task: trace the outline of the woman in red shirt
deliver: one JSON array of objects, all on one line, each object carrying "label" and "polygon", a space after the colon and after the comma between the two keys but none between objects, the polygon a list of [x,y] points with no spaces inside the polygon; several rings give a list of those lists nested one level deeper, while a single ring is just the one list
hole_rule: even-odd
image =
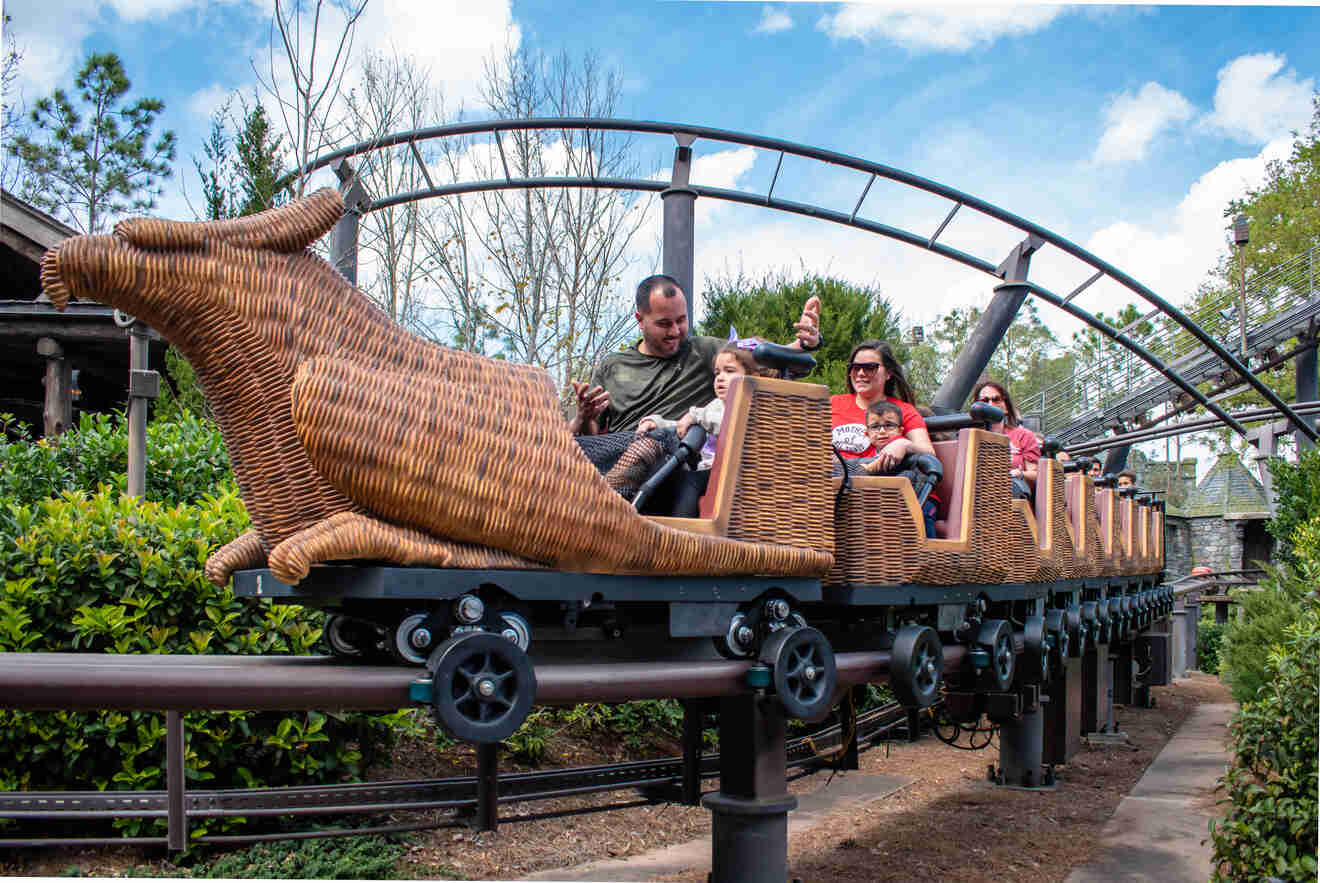
[{"label": "woman in red shirt", "polygon": [[[847,367],[846,381],[849,393],[831,396],[833,446],[847,459],[875,456],[885,470],[892,469],[910,453],[935,454],[923,417],[913,407],[915,396],[888,344],[878,340],[867,340],[857,345],[851,353]],[[902,413],[903,435],[876,451],[866,433],[866,411],[869,405],[882,398],[896,404]]]}]

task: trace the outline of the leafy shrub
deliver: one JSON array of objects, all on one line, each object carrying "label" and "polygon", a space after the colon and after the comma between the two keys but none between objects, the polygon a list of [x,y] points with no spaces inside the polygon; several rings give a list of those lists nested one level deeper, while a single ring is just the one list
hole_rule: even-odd
[{"label": "leafy shrub", "polygon": [[[304,654],[321,650],[323,614],[293,606],[270,606],[235,598],[230,590],[217,588],[202,576],[204,562],[215,546],[233,539],[249,525],[244,507],[232,489],[190,504],[166,505],[135,500],[104,487],[92,496],[79,491],[25,505],[11,502],[0,507],[0,651],[152,653]],[[363,755],[388,733],[388,717],[302,713],[197,712],[186,715],[188,779],[218,787],[327,782],[358,774]],[[165,747],[163,714],[109,711],[100,713],[0,711],[0,790],[77,789],[164,789]],[[131,834],[150,822],[122,821]]]},{"label": "leafy shrub", "polygon": [[1197,645],[1197,669],[1208,674],[1219,674],[1221,647],[1228,624],[1220,624],[1210,621],[1203,620],[1198,624]]},{"label": "leafy shrub", "polygon": [[1293,563],[1299,559],[1294,547],[1296,532],[1320,511],[1320,447],[1301,452],[1295,464],[1279,458],[1273,458],[1268,461],[1278,502],[1274,515],[1267,525],[1267,529],[1276,540],[1278,553],[1282,560]]},{"label": "leafy shrub", "polygon": [[[77,427],[55,438],[33,440],[29,428],[0,413],[0,431],[13,440],[0,445],[0,499],[21,503],[31,503],[69,491],[94,493],[102,483],[121,493],[127,488],[127,419],[121,414],[113,415],[82,413]],[[210,422],[184,412],[172,421],[154,421],[147,426],[147,498],[169,504],[192,502],[234,486],[230,462],[218,428]]]},{"label": "leafy shrub", "polygon": [[1299,571],[1284,567],[1269,568],[1259,591],[1237,593],[1239,614],[1231,620],[1224,632],[1219,652],[1220,674],[1228,683],[1235,699],[1241,704],[1251,700],[1268,681],[1266,670],[1269,649],[1280,640],[1287,626],[1297,621],[1304,609],[1304,597],[1317,583],[1307,581]]},{"label": "leafy shrub", "polygon": [[249,848],[228,853],[192,869],[190,876],[202,878],[315,879],[397,879],[396,864],[405,851],[402,844],[379,836],[342,837],[331,840],[310,839],[258,844]]},{"label": "leafy shrub", "polygon": [[1264,668],[1264,683],[1257,696],[1243,704],[1232,725],[1235,762],[1221,781],[1226,790],[1229,807],[1224,821],[1211,823],[1216,881],[1259,879],[1273,877],[1296,881],[1314,881],[1317,876],[1317,755],[1320,750],[1316,734],[1320,708],[1316,685],[1320,675],[1320,609],[1312,602],[1302,611],[1300,620],[1285,627],[1282,640],[1270,649]]}]

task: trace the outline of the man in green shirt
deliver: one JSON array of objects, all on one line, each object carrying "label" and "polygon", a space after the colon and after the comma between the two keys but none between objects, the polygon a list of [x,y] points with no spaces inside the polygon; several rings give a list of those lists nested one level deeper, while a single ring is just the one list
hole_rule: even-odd
[{"label": "man in green shirt", "polygon": [[[718,338],[690,335],[685,297],[680,285],[670,276],[654,275],[640,282],[636,295],[636,317],[643,337],[633,346],[604,357],[588,383],[574,381],[578,410],[569,427],[576,434],[587,435],[634,430],[643,417],[657,413],[669,419],[679,419],[689,407],[704,405],[713,398],[714,356],[727,342]],[[819,298],[809,298],[796,327],[797,337],[789,346],[810,351],[819,348]]]}]

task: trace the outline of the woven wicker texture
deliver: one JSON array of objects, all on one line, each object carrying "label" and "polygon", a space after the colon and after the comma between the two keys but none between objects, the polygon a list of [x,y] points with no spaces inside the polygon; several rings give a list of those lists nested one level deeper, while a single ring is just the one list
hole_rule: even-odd
[{"label": "woven wicker texture", "polygon": [[[828,545],[778,546],[689,534],[650,523],[614,494],[574,444],[559,412],[553,387],[545,371],[435,346],[406,332],[306,247],[326,232],[344,211],[340,196],[328,188],[287,206],[246,219],[195,224],[143,219],[120,223],[112,236],[76,236],[45,255],[42,287],[59,308],[72,297],[96,300],[136,315],[176,346],[194,367],[220,425],[254,531],[222,549],[208,563],[208,577],[223,583],[235,567],[259,565],[267,552],[277,577],[295,583],[314,561],[362,558],[456,564],[461,543],[490,547],[483,561],[526,567],[526,560],[607,572],[823,574],[832,563]],[[293,388],[296,376],[300,384],[295,427]]]},{"label": "woven wicker texture", "polygon": [[[926,539],[910,482],[899,477],[854,477],[837,510],[835,563],[827,582],[878,585],[905,583],[945,585],[964,583],[1034,582],[1070,577],[1123,573],[1103,553],[1090,482],[1085,476],[1069,476],[1076,488],[1073,494],[1082,504],[1080,523],[1085,526],[1079,541],[1071,524],[1066,482],[1057,462],[1044,460],[1037,498],[1050,500],[1049,514],[1033,523],[1030,507],[1011,499],[1007,478],[1009,455],[1006,437],[978,430],[963,430],[968,442],[965,462],[957,466],[959,479],[965,481],[963,511],[970,516],[965,539]],[[1032,528],[1044,520],[1044,529]]]}]

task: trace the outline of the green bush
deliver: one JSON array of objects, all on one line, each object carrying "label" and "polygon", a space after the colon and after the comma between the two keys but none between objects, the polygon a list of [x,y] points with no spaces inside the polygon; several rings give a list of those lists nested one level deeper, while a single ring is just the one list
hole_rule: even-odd
[{"label": "green bush", "polygon": [[[104,487],[92,496],[79,491],[29,504],[0,503],[0,650],[153,654],[303,654],[321,651],[323,614],[293,606],[271,606],[240,599],[208,582],[201,572],[208,554],[249,526],[245,509],[232,488],[189,505],[142,502]],[[192,782],[215,787],[330,782],[358,774],[365,753],[387,736],[390,717],[304,713],[199,712],[187,714],[187,775]],[[76,789],[121,790],[165,788],[164,715],[113,711],[100,713],[0,711],[0,790]],[[124,821],[120,826],[133,833],[150,822]]]},{"label": "green bush", "polygon": [[1264,683],[1257,696],[1243,704],[1232,725],[1235,762],[1221,781],[1226,790],[1229,807],[1224,821],[1211,823],[1216,881],[1274,878],[1296,881],[1314,881],[1317,876],[1317,755],[1320,749],[1317,738],[1317,722],[1320,718],[1317,683],[1320,678],[1320,610],[1312,600],[1301,613],[1299,620],[1285,626],[1282,640],[1270,649],[1263,669]]},{"label": "green bush", "polygon": [[[127,488],[127,422],[124,416],[82,413],[77,427],[53,439],[32,440],[30,429],[6,414],[0,414],[0,429],[10,441],[0,444],[0,500],[25,504],[71,491],[95,492],[102,483],[121,493]],[[147,499],[170,504],[191,502],[234,486],[230,462],[219,431],[215,424],[185,412],[168,421],[152,421],[147,428]]]},{"label": "green bush", "polygon": [[1211,620],[1202,620],[1198,625],[1196,659],[1197,657],[1197,669],[1208,674],[1220,674],[1222,643],[1229,624],[1219,624]]},{"label": "green bush", "polygon": [[1268,461],[1277,500],[1275,512],[1266,528],[1276,540],[1278,555],[1284,561],[1293,563],[1299,560],[1294,547],[1296,532],[1320,511],[1320,447],[1301,452],[1295,464],[1279,458],[1273,458]]},{"label": "green bush", "polygon": [[258,844],[249,848],[228,853],[192,869],[190,876],[200,878],[313,879],[398,879],[396,865],[404,853],[404,846],[392,839],[378,836],[362,836],[328,840],[310,839]]}]

